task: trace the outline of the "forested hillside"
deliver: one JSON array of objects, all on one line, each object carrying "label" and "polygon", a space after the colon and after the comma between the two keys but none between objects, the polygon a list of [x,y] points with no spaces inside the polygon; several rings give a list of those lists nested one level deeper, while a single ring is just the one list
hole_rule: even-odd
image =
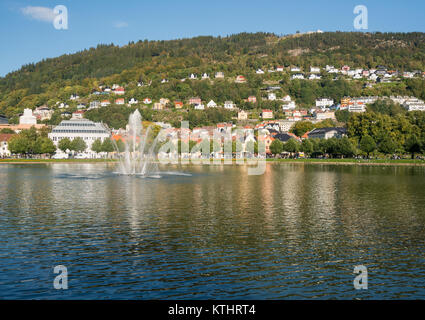
[{"label": "forested hillside", "polygon": [[[300,36],[296,35],[282,37],[267,33],[243,33],[226,37],[212,37],[206,36],[187,39],[164,41],[139,41],[120,47],[113,45],[100,45],[94,48],[24,66],[19,70],[0,79],[0,113],[12,118],[26,107],[33,108],[45,104],[50,107],[59,101],[67,101],[72,93],[86,98],[102,84],[109,85],[117,83],[126,87],[126,93],[139,99],[148,96],[152,98],[186,99],[193,95],[201,96],[203,100],[214,99],[221,101],[229,99],[239,103],[249,95],[261,96],[260,89],[269,84],[281,84],[283,93],[293,95],[301,105],[307,106],[318,96],[328,96],[337,99],[344,95],[371,94],[413,94],[424,99],[423,80],[414,79],[393,85],[389,88],[379,86],[372,89],[363,89],[361,82],[333,81],[329,77],[317,82],[299,81],[289,81],[289,74],[268,74],[262,78],[254,73],[257,68],[267,69],[281,65],[286,67],[296,65],[306,69],[313,65],[323,67],[328,64],[338,67],[345,65],[360,68],[371,68],[382,65],[394,70],[425,70],[425,33],[351,33],[337,32],[335,33],[318,33]],[[189,82],[181,83],[180,79],[187,78],[190,73],[213,75],[217,71],[225,72],[226,78],[242,74],[248,79],[247,83],[238,85],[233,82],[219,81],[209,82]],[[151,83],[150,87],[137,87],[138,80]],[[161,79],[169,79],[168,83],[160,85]]]}]

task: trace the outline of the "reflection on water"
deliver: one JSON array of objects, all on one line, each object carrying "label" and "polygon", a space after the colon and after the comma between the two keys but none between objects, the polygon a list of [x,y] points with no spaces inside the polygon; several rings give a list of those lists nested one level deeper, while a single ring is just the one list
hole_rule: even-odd
[{"label": "reflection on water", "polygon": [[[424,256],[425,238],[425,167],[378,167],[288,164],[269,163],[263,176],[248,176],[246,166],[203,166],[167,167],[163,171],[184,173],[179,175],[165,174],[159,180],[116,175],[113,164],[0,165],[0,298],[157,299],[278,299],[321,298],[361,299],[378,298],[425,298]],[[66,265],[69,273],[69,290],[59,292],[53,288],[53,266]],[[369,290],[358,291],[353,289],[354,265],[367,265],[369,273]]]}]

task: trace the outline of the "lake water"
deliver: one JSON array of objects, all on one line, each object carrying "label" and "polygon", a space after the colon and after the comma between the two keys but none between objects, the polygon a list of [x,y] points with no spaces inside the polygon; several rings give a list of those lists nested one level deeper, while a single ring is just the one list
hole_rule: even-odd
[{"label": "lake water", "polygon": [[[167,175],[159,180],[114,175],[114,164],[62,164],[0,165],[0,298],[19,299],[344,299],[425,299],[425,167],[347,166],[268,163],[265,174],[258,176],[248,176],[246,166],[203,166],[169,167],[164,170],[185,172],[191,175]],[[56,290],[53,285],[54,278],[53,267],[64,264],[68,271],[68,290]],[[368,270],[368,290],[355,290],[353,285],[355,265],[365,265]]]}]

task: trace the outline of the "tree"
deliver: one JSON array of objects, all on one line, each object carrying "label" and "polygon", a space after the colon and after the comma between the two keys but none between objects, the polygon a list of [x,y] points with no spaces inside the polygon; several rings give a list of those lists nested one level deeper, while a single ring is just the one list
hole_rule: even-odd
[{"label": "tree", "polygon": [[15,131],[9,128],[5,128],[0,130],[0,134],[15,134]]},{"label": "tree", "polygon": [[300,145],[298,141],[297,142],[294,138],[290,138],[283,146],[283,150],[288,152],[293,153],[298,152]]},{"label": "tree", "polygon": [[356,150],[354,146],[348,137],[344,137],[340,139],[339,139],[337,143],[337,147],[338,153],[342,155],[342,156],[351,157],[356,153]]},{"label": "tree", "polygon": [[47,154],[51,155],[55,153],[56,151],[56,147],[51,139],[46,137],[41,137],[37,139],[37,140],[40,145],[40,154]]},{"label": "tree", "polygon": [[335,112],[335,116],[337,120],[337,121],[345,123],[347,123],[350,117],[350,112],[347,110],[338,110]]},{"label": "tree", "polygon": [[98,139],[94,141],[91,148],[94,152],[98,153],[102,152],[102,147],[103,147],[101,139]]},{"label": "tree", "polygon": [[87,145],[84,140],[80,137],[76,137],[78,138],[74,138],[71,142],[70,150],[72,150],[76,152],[82,152],[86,150],[87,149]]},{"label": "tree", "polygon": [[376,150],[376,144],[374,140],[371,136],[367,135],[364,135],[360,141],[360,145],[359,146],[361,151],[365,152],[367,155],[368,158],[370,154],[371,153]]},{"label": "tree", "polygon": [[111,139],[108,138],[103,141],[101,150],[104,152],[108,152],[106,153],[112,152],[114,151],[114,147],[112,142]]},{"label": "tree", "polygon": [[301,149],[301,150],[307,154],[312,154],[314,149],[313,143],[310,139],[306,139],[302,142]]},{"label": "tree", "polygon": [[72,146],[71,145],[71,140],[67,138],[63,138],[65,139],[61,139],[58,144],[58,148],[65,153],[68,151],[66,150],[71,150]]},{"label": "tree", "polygon": [[29,152],[29,146],[30,142],[27,137],[26,137],[22,135],[16,135],[11,138],[8,143],[8,147],[11,153],[14,154],[28,154]]},{"label": "tree", "polygon": [[314,129],[314,124],[308,121],[297,121],[292,127],[290,131],[299,137],[303,136],[305,133],[310,131]]},{"label": "tree", "polygon": [[388,136],[386,136],[380,143],[378,147],[378,150],[383,153],[386,154],[393,154],[396,150],[397,147],[393,140]]},{"label": "tree", "polygon": [[279,139],[275,139],[270,145],[270,150],[274,155],[279,154],[283,152],[283,144]]},{"label": "tree", "polygon": [[405,143],[405,147],[404,145],[405,150],[411,154],[411,158],[414,159],[415,152],[416,153],[420,153],[422,148],[421,142],[417,136],[415,135],[411,135],[406,139]]}]

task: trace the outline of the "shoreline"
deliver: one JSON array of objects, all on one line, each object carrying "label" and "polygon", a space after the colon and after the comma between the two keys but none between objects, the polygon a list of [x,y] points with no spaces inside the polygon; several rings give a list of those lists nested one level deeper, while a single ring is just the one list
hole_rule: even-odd
[{"label": "shoreline", "polygon": [[[373,160],[340,159],[266,159],[267,163],[303,164],[320,165],[348,165],[369,166],[373,165],[380,166],[425,166],[425,160],[413,160],[409,159],[395,160],[387,160],[383,159]],[[0,164],[53,164],[84,164],[88,163],[97,164],[115,163],[119,160],[111,159],[0,159]],[[199,165],[196,162],[192,164]],[[233,163],[237,160],[233,159]]]}]

